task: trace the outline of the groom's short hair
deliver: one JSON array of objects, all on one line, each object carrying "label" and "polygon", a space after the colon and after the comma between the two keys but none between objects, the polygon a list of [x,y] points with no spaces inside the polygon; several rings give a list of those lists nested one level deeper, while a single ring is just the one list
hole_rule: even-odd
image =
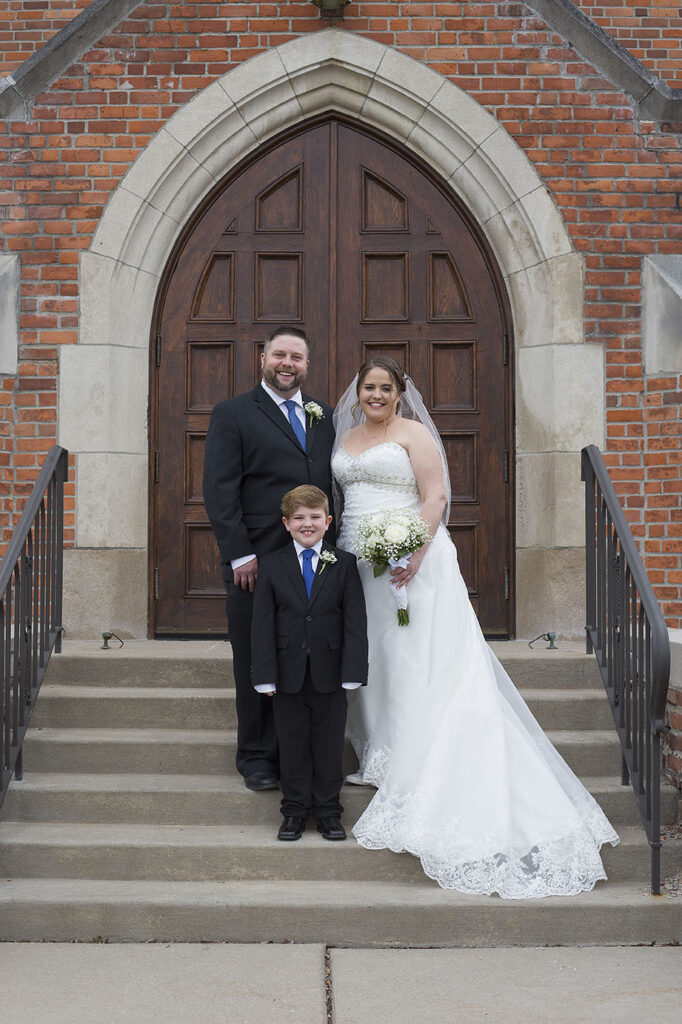
[{"label": "groom's short hair", "polygon": [[307,336],[305,332],[299,328],[286,325],[280,325],[273,330],[268,337],[264,345],[264,353],[268,350],[273,341],[278,337],[288,335],[298,338],[305,343],[307,353],[309,353],[310,344]]},{"label": "groom's short hair", "polygon": [[325,493],[319,488],[313,485],[301,485],[289,491],[283,496],[280,507],[283,518],[290,520],[298,508],[303,507],[314,509],[324,509],[325,516],[329,515],[329,502]]}]

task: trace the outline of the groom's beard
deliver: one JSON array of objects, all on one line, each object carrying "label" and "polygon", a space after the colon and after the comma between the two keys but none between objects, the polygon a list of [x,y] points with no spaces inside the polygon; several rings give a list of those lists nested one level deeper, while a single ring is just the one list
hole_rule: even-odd
[{"label": "groom's beard", "polygon": [[263,367],[263,378],[268,385],[277,391],[285,393],[297,391],[305,380],[307,375],[306,371],[299,371],[298,374],[292,366],[291,371],[292,376],[285,380],[279,378],[277,371],[267,367]]}]

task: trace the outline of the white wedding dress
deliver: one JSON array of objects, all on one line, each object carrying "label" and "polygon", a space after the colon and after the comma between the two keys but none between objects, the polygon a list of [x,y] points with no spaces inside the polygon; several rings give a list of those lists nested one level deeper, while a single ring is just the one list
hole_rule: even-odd
[{"label": "white wedding dress", "polygon": [[[352,831],[358,842],[366,848],[409,852],[420,858],[425,873],[444,887],[474,894],[498,894],[509,899],[571,894],[592,889],[597,880],[606,878],[599,852],[602,842],[618,843],[618,837],[598,805],[550,743],[484,639],[459,570],[455,548],[445,528],[439,527],[419,570],[408,587],[410,625],[399,627],[388,572],[375,580],[371,566],[359,563],[367,605],[369,642],[369,685],[351,695],[347,728],[365,780],[379,788]],[[355,457],[341,446],[334,455],[331,468],[345,498],[339,546],[352,552],[355,526],[365,513],[394,507],[420,511],[421,501],[407,450],[395,442],[384,442]]]}]

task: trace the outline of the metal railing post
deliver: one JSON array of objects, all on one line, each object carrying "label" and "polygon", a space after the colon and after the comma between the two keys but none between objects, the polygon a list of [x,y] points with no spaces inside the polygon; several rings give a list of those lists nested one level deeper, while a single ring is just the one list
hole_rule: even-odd
[{"label": "metal railing post", "polygon": [[64,488],[68,475],[68,453],[63,449],[56,471],[56,532],[58,540],[55,551],[54,596],[54,620],[57,631],[55,646],[55,653],[61,653],[63,626],[63,561],[64,503]]},{"label": "metal railing post", "polygon": [[61,648],[63,566],[64,486],[68,471],[68,452],[55,445],[48,454],[0,565],[0,805],[3,800],[12,775],[19,781],[23,776],[23,742],[51,653]]},{"label": "metal railing post", "polygon": [[621,777],[623,785],[632,784],[651,850],[651,891],[660,893],[660,788],[661,782],[660,743],[665,727],[665,709],[670,670],[670,647],[667,627],[642,563],[638,550],[600,452],[595,446],[587,446],[581,453],[581,475],[585,485],[587,651],[594,650],[610,704],[621,745],[622,757]]},{"label": "metal railing post", "polygon": [[585,484],[585,529],[586,571],[586,652],[589,656],[594,651],[591,630],[596,628],[597,621],[596,614],[596,545],[595,522],[596,511],[595,492],[595,479],[591,464],[584,451],[581,454],[581,477]]}]

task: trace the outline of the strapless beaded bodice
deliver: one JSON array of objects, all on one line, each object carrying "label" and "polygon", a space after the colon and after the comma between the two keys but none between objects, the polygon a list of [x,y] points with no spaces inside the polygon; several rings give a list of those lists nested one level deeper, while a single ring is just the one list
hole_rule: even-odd
[{"label": "strapless beaded bodice", "polygon": [[344,497],[342,524],[339,543],[342,548],[350,549],[355,526],[361,517],[369,512],[394,508],[407,508],[419,512],[422,503],[409,456],[404,447],[396,442],[385,442],[354,456],[341,446],[332,458],[332,472]]}]

